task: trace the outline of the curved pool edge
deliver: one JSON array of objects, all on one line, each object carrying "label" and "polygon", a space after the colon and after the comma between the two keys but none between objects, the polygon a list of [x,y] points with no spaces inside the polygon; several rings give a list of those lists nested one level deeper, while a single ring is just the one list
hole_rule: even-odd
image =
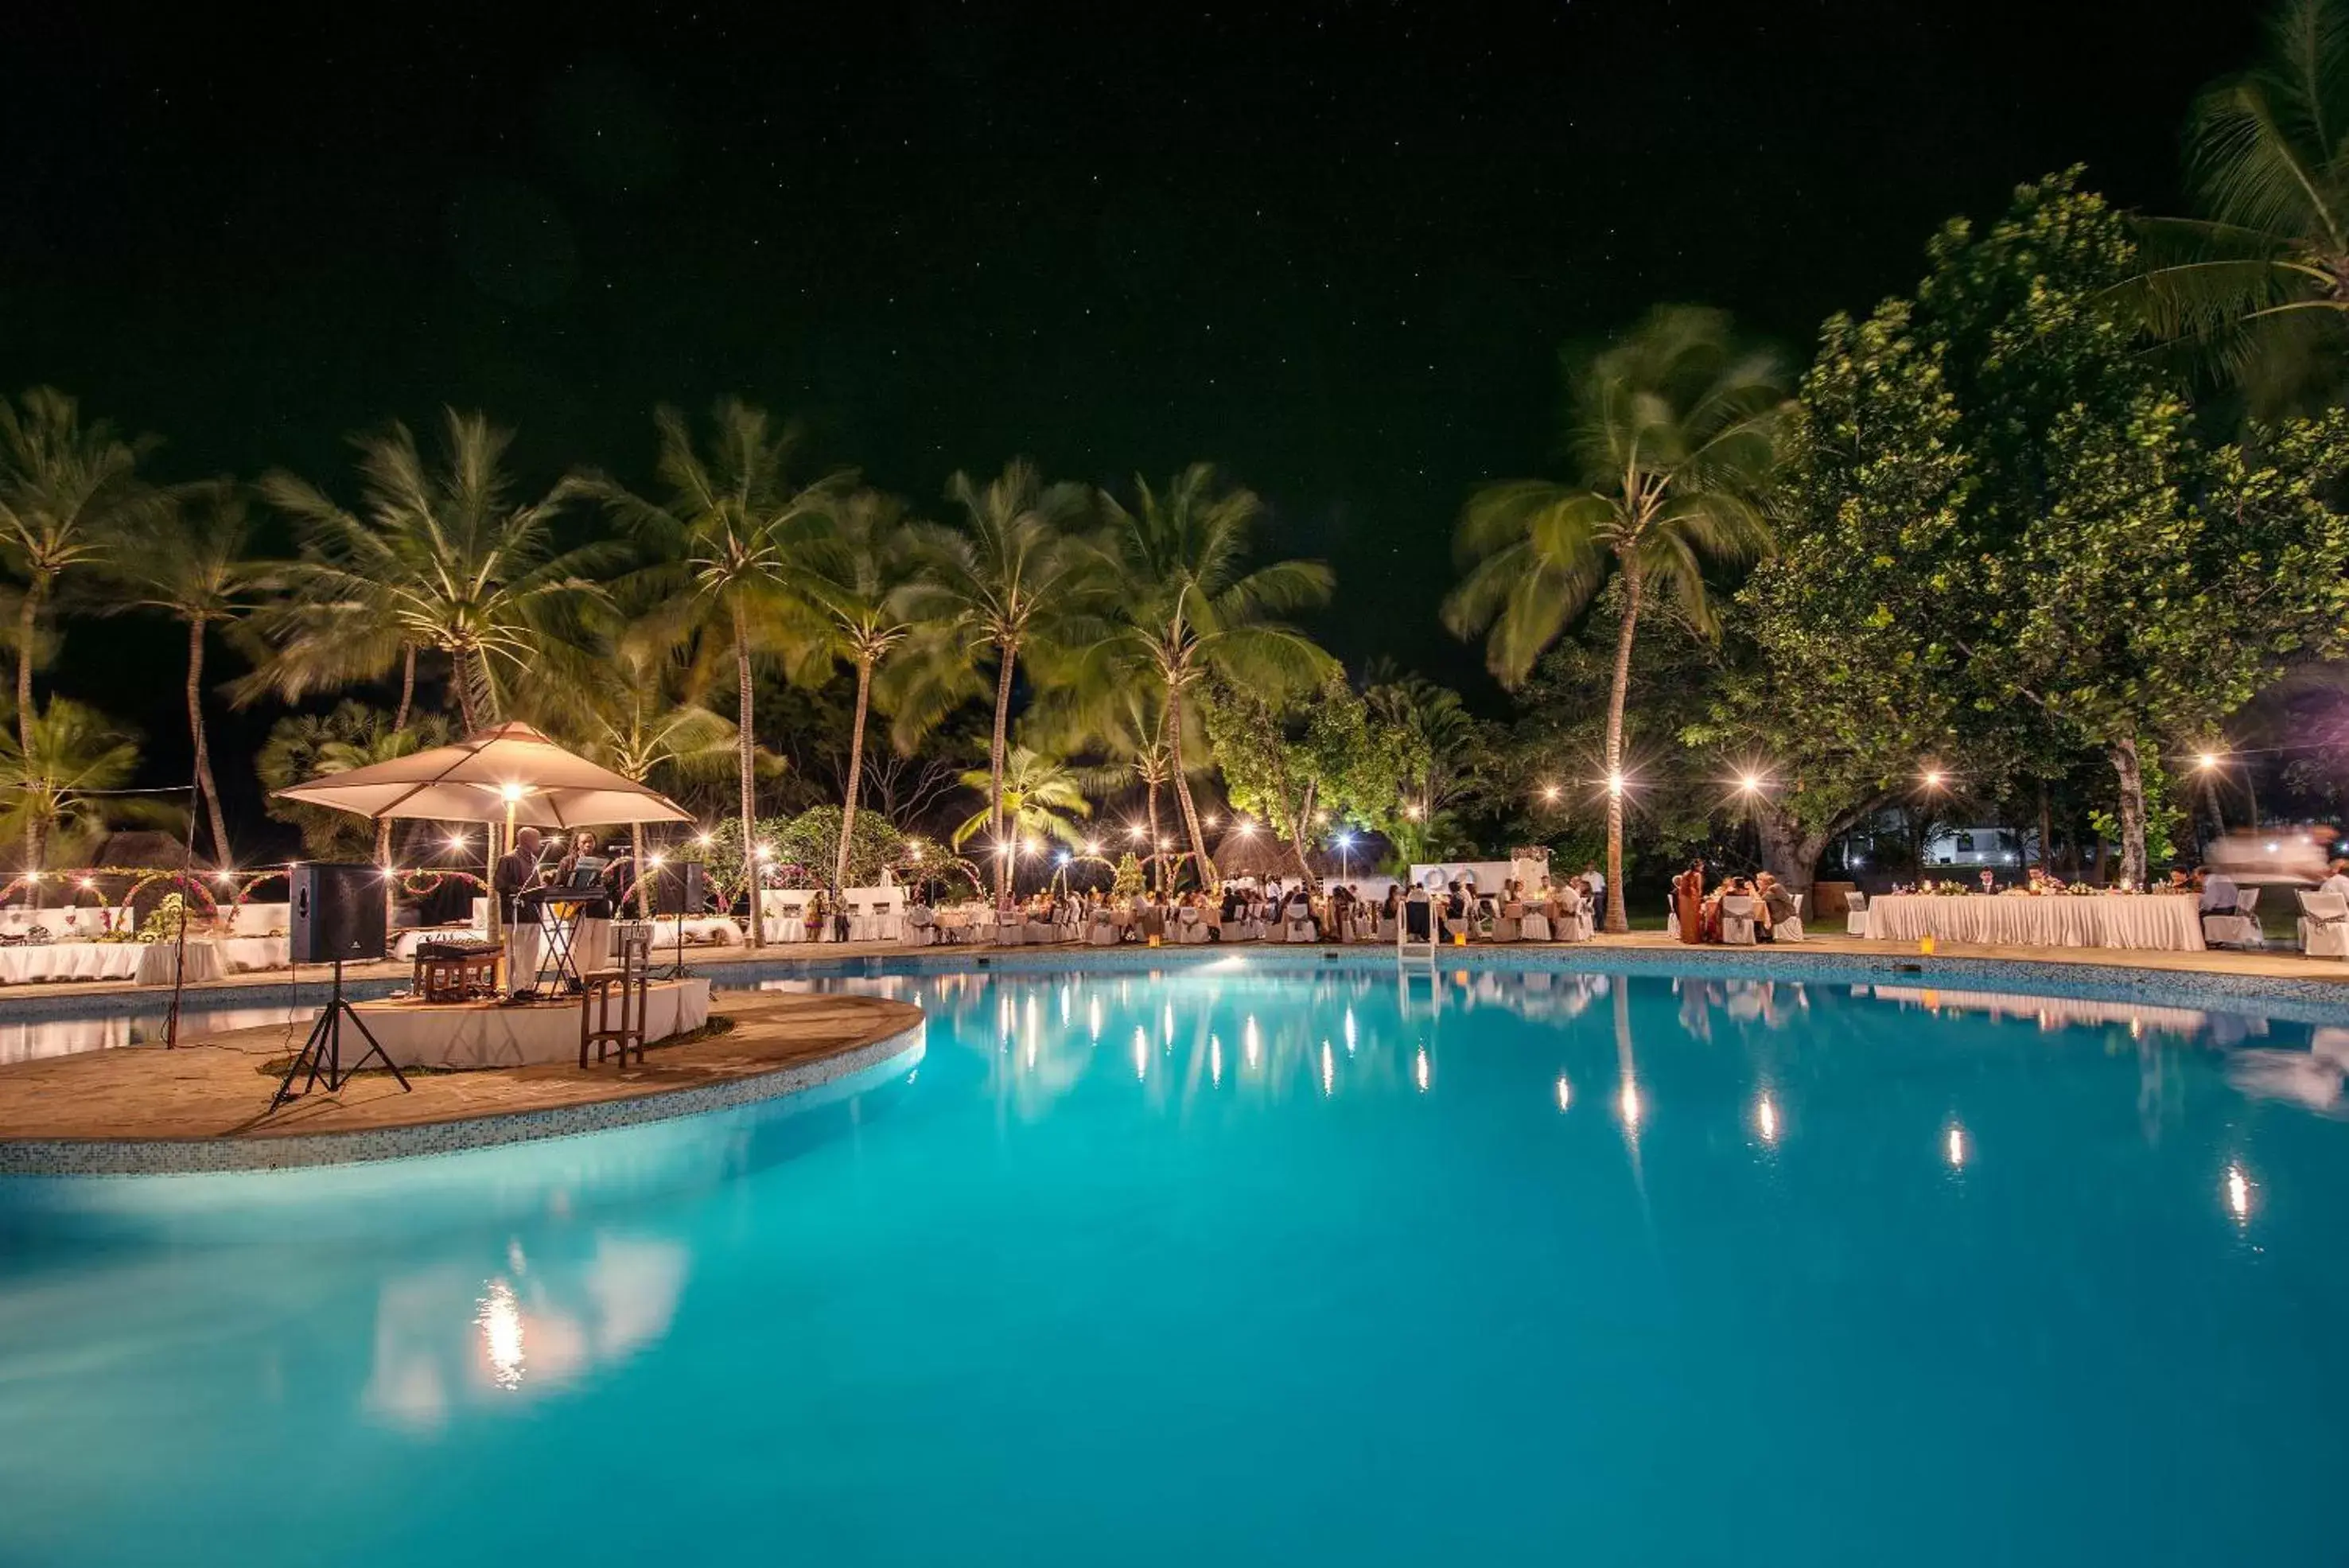
[{"label": "curved pool edge", "polygon": [[443,1155],[522,1143],[592,1135],[643,1124],[692,1116],[822,1090],[859,1076],[885,1078],[920,1061],[926,1048],[926,1020],[818,1059],[683,1088],[581,1104],[398,1127],[255,1137],[113,1139],[86,1138],[0,1140],[0,1176],[160,1176],[293,1169]]}]

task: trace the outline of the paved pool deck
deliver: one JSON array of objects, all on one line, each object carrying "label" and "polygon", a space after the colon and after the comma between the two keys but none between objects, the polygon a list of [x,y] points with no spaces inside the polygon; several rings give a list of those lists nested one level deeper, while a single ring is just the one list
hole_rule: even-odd
[{"label": "paved pool deck", "polygon": [[922,1012],[909,1003],[857,995],[733,992],[721,1010],[729,1027],[698,1041],[651,1047],[641,1064],[582,1067],[568,1063],[460,1072],[409,1073],[409,1093],[381,1070],[354,1075],[339,1094],[312,1093],[272,1112],[268,1106],[284,1064],[301,1042],[300,1031],[273,1026],[229,1032],[171,1049],[129,1048],[40,1059],[0,1068],[0,1172],[96,1173],[265,1168],[437,1152],[593,1130],[792,1093],[919,1050]]}]

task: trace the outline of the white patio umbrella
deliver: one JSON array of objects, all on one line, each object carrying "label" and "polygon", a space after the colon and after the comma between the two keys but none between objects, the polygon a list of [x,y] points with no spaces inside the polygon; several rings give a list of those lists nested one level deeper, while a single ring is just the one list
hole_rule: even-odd
[{"label": "white patio umbrella", "polygon": [[[503,823],[509,841],[518,825],[556,829],[693,820],[690,814],[649,787],[587,761],[552,742],[530,725],[510,721],[450,744],[316,779],[275,793],[284,798],[352,813],[368,818]],[[493,867],[500,849],[492,831],[489,859]],[[500,912],[493,896],[489,904],[493,930]]]},{"label": "white patio umbrella", "polygon": [[526,723],[505,722],[445,746],[316,779],[275,793],[284,798],[349,812],[374,820],[395,818],[528,825],[556,829],[644,823],[692,821],[691,815],[654,790],[564,750]]}]

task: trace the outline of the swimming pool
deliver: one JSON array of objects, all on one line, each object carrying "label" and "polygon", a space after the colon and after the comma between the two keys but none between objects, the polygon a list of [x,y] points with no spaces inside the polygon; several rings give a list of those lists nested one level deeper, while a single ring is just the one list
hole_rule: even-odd
[{"label": "swimming pool", "polygon": [[12,1563],[2289,1563],[2340,1560],[2339,1478],[2349,1466],[2349,1257],[2338,1036],[2209,1007],[1834,983],[1296,965],[1225,960],[1177,969],[892,975],[822,982],[908,996],[931,1014],[924,1056],[802,1100],[438,1159],[255,1176],[0,1180],[0,1562]]}]

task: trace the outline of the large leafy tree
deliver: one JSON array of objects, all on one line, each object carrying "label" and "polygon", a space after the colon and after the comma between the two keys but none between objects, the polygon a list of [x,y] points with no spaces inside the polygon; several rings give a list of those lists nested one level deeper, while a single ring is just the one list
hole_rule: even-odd
[{"label": "large leafy tree", "polygon": [[1107,570],[1120,586],[1109,607],[1114,628],[1101,646],[1116,682],[1141,680],[1161,694],[1171,782],[1201,880],[1212,883],[1216,875],[1189,784],[1184,750],[1186,700],[1209,675],[1274,695],[1313,688],[1336,672],[1336,660],[1282,617],[1327,601],[1333,577],[1322,563],[1290,559],[1252,567],[1247,562],[1251,535],[1263,505],[1253,491],[1223,483],[1211,465],[1195,462],[1159,489],[1136,477],[1132,506],[1103,497]]},{"label": "large leafy tree", "polygon": [[2147,220],[2142,226],[2147,252],[2125,285],[2158,333],[2197,339],[2249,393],[2254,412],[2271,414],[2337,400],[2349,337],[2349,0],[2282,0],[2272,16],[2263,60],[2206,88],[2195,106],[2187,130],[2187,181],[2199,216]]},{"label": "large leafy tree", "polygon": [[[989,752],[988,823],[993,848],[1004,844],[1005,776],[1013,686],[1021,662],[1045,659],[1090,640],[1085,627],[1100,581],[1100,555],[1075,534],[1089,514],[1092,498],[1080,484],[1045,483],[1033,464],[1017,459],[984,484],[957,471],[946,492],[961,514],[957,527],[925,524],[915,529],[925,576],[909,597],[910,612],[927,623],[895,722],[902,745],[954,704],[979,691],[977,670],[988,661],[994,665],[994,713]],[[999,894],[1008,888],[1009,867],[997,856]]]},{"label": "large leafy tree", "polygon": [[[754,825],[758,772],[754,663],[773,659],[796,670],[820,661],[829,654],[823,628],[802,590],[805,552],[837,500],[854,485],[854,475],[842,470],[802,483],[794,473],[799,435],[751,405],[728,398],[716,404],[707,438],[698,444],[684,415],[666,407],[656,413],[663,499],[647,502],[605,480],[586,482],[634,534],[651,562],[646,586],[666,589],[689,609],[703,662],[728,659],[735,679],[737,817],[744,886],[757,887]],[[762,922],[754,917],[750,927],[754,946],[763,942]]]},{"label": "large leafy tree", "polygon": [[856,687],[843,792],[843,820],[833,873],[833,887],[847,887],[864,762],[864,743],[876,670],[904,642],[915,626],[914,589],[922,569],[914,533],[895,498],[863,489],[833,507],[830,525],[809,552],[801,588],[821,617],[833,655],[854,669]]},{"label": "large leafy tree", "polygon": [[1795,888],[1808,887],[1824,847],[1882,800],[1914,790],[1921,769],[1955,773],[1961,753],[1969,788],[1987,786],[2022,749],[2012,727],[1984,722],[2002,710],[1982,706],[1950,616],[1960,590],[1972,467],[1965,443],[1963,413],[1943,374],[1941,347],[1920,337],[1910,301],[1894,299],[1863,321],[1830,317],[1784,435],[1776,551],[1755,569],[1724,616],[1731,636],[1707,711],[1692,715],[1681,737],[1732,768],[1754,771],[1761,784],[1751,802],[1765,866]]},{"label": "large leafy tree", "polygon": [[1798,854],[1853,801],[1940,755],[1984,794],[2011,768],[2054,777],[2082,747],[2101,753],[2113,771],[2124,880],[2146,877],[2148,749],[2194,741],[2290,662],[2324,651],[2338,638],[2349,540],[2324,499],[2343,468],[2338,420],[2254,430],[2245,443],[2208,452],[2189,438],[2188,407],[2176,379],[2137,350],[2116,286],[2139,265],[2129,225],[2065,174],[2019,190],[2009,213],[1983,232],[1956,222],[1936,237],[1914,306],[1888,304],[1863,327],[1831,322],[1797,421],[1780,556],[1757,574],[1745,597],[1764,668],[1758,687],[1730,689],[1730,711],[1774,717],[1796,768],[1823,792],[1795,808]]},{"label": "large leafy tree", "polygon": [[[151,520],[169,497],[142,481],[136,470],[153,441],[126,440],[105,421],[82,422],[77,400],[53,388],[39,387],[13,402],[0,399],[0,560],[16,580],[15,693],[17,756],[27,759],[41,754],[33,732],[41,719],[34,700],[33,671],[40,652],[45,621],[63,579],[104,563],[128,527]],[[37,865],[37,812],[25,825],[27,867]]]},{"label": "large leafy tree", "polygon": [[1317,688],[1302,693],[1271,692],[1217,675],[1200,691],[1208,731],[1234,806],[1260,817],[1290,848],[1302,876],[1312,877],[1309,849],[1324,817],[1381,824],[1394,809],[1404,784],[1405,751],[1381,742],[1368,708],[1340,671],[1332,673]]},{"label": "large leafy tree", "polygon": [[512,435],[481,414],[446,410],[439,461],[429,460],[406,425],[353,438],[360,480],[358,508],[347,510],[315,483],[280,470],[265,474],[258,485],[264,499],[293,520],[301,550],[278,574],[286,597],[254,618],[267,651],[254,678],[238,688],[246,698],[269,691],[288,701],[399,671],[401,694],[394,727],[404,726],[411,711],[419,653],[436,651],[450,662],[451,694],[467,733],[497,721],[518,675],[564,662],[584,676],[582,616],[600,593],[596,579],[620,563],[621,551],[609,541],[564,549],[556,536],[556,515],[574,489],[569,481],[536,500],[518,501],[505,461]]},{"label": "large leafy tree", "polygon": [[1784,389],[1775,356],[1739,344],[1718,311],[1668,306],[1583,366],[1568,365],[1569,479],[1506,481],[1483,488],[1467,503],[1456,537],[1464,576],[1443,607],[1445,622],[1459,635],[1485,635],[1488,665],[1506,686],[1522,682],[1540,652],[1557,639],[1611,576],[1620,577],[1622,601],[1605,747],[1608,788],[1608,930],[1628,930],[1622,884],[1623,710],[1636,632],[1651,600],[1671,599],[1689,626],[1703,630],[1713,625],[1705,576],[1709,565],[1747,561],[1765,550],[1769,535],[1761,502],[1772,477]]},{"label": "large leafy tree", "polygon": [[197,781],[207,810],[216,863],[226,867],[234,860],[212,769],[202,699],[208,634],[229,626],[254,607],[271,568],[250,558],[251,531],[244,497],[233,484],[223,483],[188,490],[171,511],[133,531],[112,564],[119,592],[109,596],[107,608],[150,611],[182,623],[188,638],[184,694]]}]

